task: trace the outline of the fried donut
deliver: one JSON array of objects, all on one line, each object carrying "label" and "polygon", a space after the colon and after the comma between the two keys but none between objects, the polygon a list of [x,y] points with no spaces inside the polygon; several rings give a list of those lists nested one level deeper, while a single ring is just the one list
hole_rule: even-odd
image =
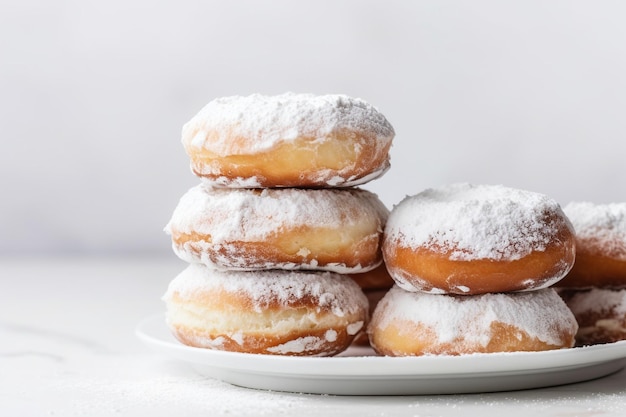
[{"label": "fried donut", "polygon": [[407,197],[392,209],[386,226],[382,250],[389,272],[399,286],[408,291],[473,295],[482,293],[533,290],[547,287],[557,282],[571,269],[575,256],[575,240],[572,226],[556,202],[541,194],[493,185],[454,184],[436,189],[428,189],[416,195]]},{"label": "fried donut", "polygon": [[579,329],[576,338],[577,345],[590,345],[615,342],[626,339],[626,289],[608,289],[594,288],[587,290],[559,290],[559,293],[573,313],[579,325]]},{"label": "fried donut", "polygon": [[[369,304],[368,317],[372,316],[378,304],[387,293],[390,290],[386,289],[370,289],[368,290],[363,290]],[[353,341],[352,344],[356,346],[370,346],[369,338],[367,333],[363,331],[358,334]]]},{"label": "fried donut", "polygon": [[573,267],[564,279],[557,283],[558,287],[573,288],[590,288],[594,287],[609,288],[621,288],[626,287],[626,203],[598,204],[587,202],[574,202],[564,206],[564,211],[572,223],[576,234],[576,259]]},{"label": "fried donut", "polygon": [[246,270],[271,269],[295,269],[326,270],[343,273],[363,272],[374,268],[382,262],[380,244],[388,210],[374,193],[364,190],[352,189],[212,189],[199,185],[190,189],[180,200],[165,231],[171,235],[174,252],[186,262],[201,263],[217,269]]},{"label": "fried donut", "polygon": [[349,275],[364,291],[373,290],[388,290],[393,286],[395,282],[388,272],[385,264],[381,263],[378,267],[369,271],[363,273],[349,274]]},{"label": "fried donut", "polygon": [[573,347],[578,324],[573,315],[553,288],[548,288],[529,292],[485,294],[471,296],[430,294],[419,292],[408,292],[395,285],[380,302],[375,310],[368,328],[370,342],[375,351],[383,355],[394,356],[447,355],[524,351],[539,351]]},{"label": "fried donut", "polygon": [[309,272],[277,270],[248,272],[236,271],[219,271],[197,264],[191,264],[171,282],[163,298],[167,305],[166,320],[167,324],[177,339],[186,345],[210,349],[250,353],[301,356],[307,355],[328,356],[336,354],[346,349],[365,324],[368,316],[367,300],[357,284],[348,277],[330,272]]},{"label": "fried donut", "polygon": [[380,176],[389,168],[389,151],[395,131],[385,117],[372,106],[362,100],[340,95],[286,94],[274,96],[258,95],[225,97],[211,101],[182,128],[182,143],[190,158],[192,171],[208,185],[233,188],[295,187],[344,187],[362,184]]},{"label": "fried donut", "polygon": [[[389,274],[384,263],[383,263],[378,267],[365,273],[353,274],[347,275],[351,278],[360,286],[367,298],[369,303],[369,312],[371,316],[378,303],[385,295],[390,288],[394,286],[394,281]],[[353,344],[361,346],[365,346],[369,345],[369,340],[366,333],[362,331],[355,339]]]}]

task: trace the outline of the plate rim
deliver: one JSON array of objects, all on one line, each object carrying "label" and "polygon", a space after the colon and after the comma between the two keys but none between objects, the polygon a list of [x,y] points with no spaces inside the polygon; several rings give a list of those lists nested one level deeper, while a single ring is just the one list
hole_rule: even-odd
[{"label": "plate rim", "polygon": [[[144,318],[136,327],[135,333],[147,346],[187,362],[239,372],[254,372],[286,377],[290,376],[376,378],[409,378],[446,377],[464,375],[489,375],[518,373],[529,374],[587,367],[596,364],[618,361],[626,363],[626,340],[611,343],[538,352],[517,352],[483,353],[453,356],[449,355],[436,355],[405,357],[373,356],[351,356],[313,357],[268,355],[223,351],[187,346],[175,340],[166,325],[164,312]],[[171,341],[155,335],[154,328],[167,331],[170,335]]]}]

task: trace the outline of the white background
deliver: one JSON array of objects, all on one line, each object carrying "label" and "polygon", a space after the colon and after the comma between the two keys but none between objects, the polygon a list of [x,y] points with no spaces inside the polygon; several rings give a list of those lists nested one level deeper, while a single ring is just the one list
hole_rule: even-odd
[{"label": "white background", "polygon": [[391,170],[383,177],[363,187],[375,191],[390,208],[405,196],[427,188],[458,181],[499,184],[541,192],[564,204],[573,200],[626,201],[626,2],[620,1],[227,1],[175,1],[119,0],[97,1],[0,0],[0,254],[8,256],[43,254],[153,254],[173,257],[168,238],[161,232],[180,196],[198,181],[191,174],[180,141],[180,129],[208,100],[225,95],[286,92],[341,93],[363,98],[380,109],[396,128]]}]

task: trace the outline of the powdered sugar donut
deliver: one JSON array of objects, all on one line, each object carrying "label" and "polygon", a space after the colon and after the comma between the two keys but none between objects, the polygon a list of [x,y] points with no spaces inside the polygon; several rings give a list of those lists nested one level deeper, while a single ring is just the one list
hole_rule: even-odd
[{"label": "powdered sugar donut", "polygon": [[539,351],[573,347],[578,326],[573,315],[554,289],[548,288],[530,292],[486,294],[472,296],[440,295],[405,291],[395,285],[378,304],[367,329],[372,347],[380,354],[392,356],[449,355],[521,351]]},{"label": "powdered sugar donut", "polygon": [[[389,289],[393,287],[394,281],[389,274],[384,263],[383,262],[380,266],[368,272],[348,275],[351,278],[359,285],[367,298],[369,303],[369,313],[372,314],[378,303],[382,299]],[[356,337],[353,343],[356,345],[365,346],[369,345],[369,340],[367,335],[364,331]]]},{"label": "powdered sugar donut", "polygon": [[421,291],[434,293],[475,294],[495,292],[531,290],[547,287],[559,281],[571,269],[575,256],[575,245],[573,228],[557,203],[541,194],[494,185],[455,184],[435,189],[430,189],[406,198],[393,208],[388,220],[383,241],[383,254],[388,270],[399,286],[408,291]]},{"label": "powdered sugar donut", "polygon": [[617,290],[611,289],[594,288],[589,290],[559,290],[559,293],[573,313],[580,326],[576,338],[578,345],[588,345],[614,342],[626,339],[626,289]]},{"label": "powdered sugar donut", "polygon": [[388,211],[376,195],[366,190],[354,189],[209,189],[200,185],[189,190],[181,199],[165,229],[171,235],[174,252],[182,259],[189,262],[200,263],[219,269],[251,270],[266,269],[292,269],[327,270],[344,273],[363,272],[374,268],[382,262],[380,243]]},{"label": "powdered sugar donut", "polygon": [[395,133],[392,126],[380,112],[362,100],[340,95],[317,95],[288,93],[275,96],[258,95],[225,97],[211,101],[182,128],[182,143],[191,160],[192,171],[211,186],[243,188],[262,187],[341,187],[362,184],[383,174],[389,168],[389,149]]},{"label": "powdered sugar donut", "polygon": [[558,287],[577,288],[589,288],[593,287],[612,288],[619,288],[626,287],[626,203],[598,204],[587,202],[572,202],[564,207],[564,211],[572,223],[576,234],[576,258],[573,268],[563,280],[557,283]]},{"label": "powdered sugar donut", "polygon": [[[369,304],[368,316],[372,316],[375,309],[382,298],[386,295],[389,290],[387,289],[371,289],[367,290],[363,290]],[[355,338],[352,343],[356,346],[370,346],[369,338],[366,332],[360,332]]]},{"label": "powdered sugar donut", "polygon": [[308,355],[327,356],[336,354],[347,348],[355,336],[363,328],[367,318],[367,300],[357,284],[347,277],[329,272],[304,272],[279,270],[250,272],[232,271],[217,271],[198,264],[191,264],[171,282],[163,298],[167,306],[166,321],[174,335],[184,344],[197,347],[238,352],[283,355]]},{"label": "powdered sugar donut", "polygon": [[362,273],[348,274],[363,290],[389,290],[395,283],[393,279],[389,274],[385,264],[381,263],[378,267],[369,271]]}]

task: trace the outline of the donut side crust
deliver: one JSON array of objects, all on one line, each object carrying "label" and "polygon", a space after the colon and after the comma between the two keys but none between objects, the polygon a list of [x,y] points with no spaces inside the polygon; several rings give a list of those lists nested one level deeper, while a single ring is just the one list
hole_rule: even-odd
[{"label": "donut side crust", "polygon": [[581,289],[586,288],[600,287],[605,288],[622,288],[626,287],[626,261],[599,254],[583,252],[577,249],[576,260],[570,272],[560,281],[556,285],[557,287],[568,288],[577,288]]},{"label": "donut side crust", "polygon": [[420,323],[415,323],[407,321],[397,321],[385,328],[377,329],[370,334],[370,341],[375,350],[380,354],[390,356],[450,355],[455,356],[464,354],[527,351],[544,351],[574,346],[574,333],[561,333],[560,338],[564,342],[560,345],[553,345],[532,337],[522,329],[512,325],[494,321],[490,327],[491,338],[486,345],[468,342],[462,336],[449,342],[438,342],[436,332],[431,328]]},{"label": "donut side crust", "polygon": [[471,295],[495,292],[521,291],[538,289],[550,286],[562,279],[573,266],[576,254],[574,236],[565,223],[560,231],[546,246],[545,251],[534,251],[520,259],[512,260],[493,260],[489,259],[457,260],[450,259],[449,252],[441,252],[434,249],[423,247],[416,248],[404,246],[401,239],[393,241],[385,237],[382,249],[385,261],[391,275],[401,287],[408,290],[428,292]]},{"label": "donut side crust", "polygon": [[207,183],[217,186],[234,187],[252,184],[256,187],[336,187],[357,185],[371,180],[383,174],[389,167],[389,152],[391,140],[382,145],[378,144],[376,136],[358,135],[350,131],[344,130],[331,133],[323,139],[304,137],[280,143],[268,150],[258,152],[227,155],[218,155],[206,149],[186,147],[186,151],[190,158],[191,171]]},{"label": "donut side crust", "polygon": [[177,339],[186,345],[204,348],[247,353],[274,354],[301,356],[329,356],[334,355],[346,349],[365,324],[367,317],[367,309],[357,309],[340,317],[333,313],[331,309],[320,306],[314,298],[307,296],[296,298],[282,304],[269,298],[260,312],[252,306],[253,302],[249,297],[242,294],[216,290],[208,292],[199,292],[191,298],[184,298],[174,293],[168,302],[167,321],[170,328]]},{"label": "donut side crust", "polygon": [[295,269],[328,270],[340,272],[357,272],[371,270],[382,263],[382,255],[380,248],[381,233],[378,225],[374,222],[371,224],[350,226],[340,229],[332,228],[299,226],[294,228],[286,228],[260,241],[232,241],[213,244],[210,236],[197,233],[181,233],[172,229],[172,244],[177,255],[188,262],[198,262],[216,266],[221,269],[253,270],[258,269]]}]

